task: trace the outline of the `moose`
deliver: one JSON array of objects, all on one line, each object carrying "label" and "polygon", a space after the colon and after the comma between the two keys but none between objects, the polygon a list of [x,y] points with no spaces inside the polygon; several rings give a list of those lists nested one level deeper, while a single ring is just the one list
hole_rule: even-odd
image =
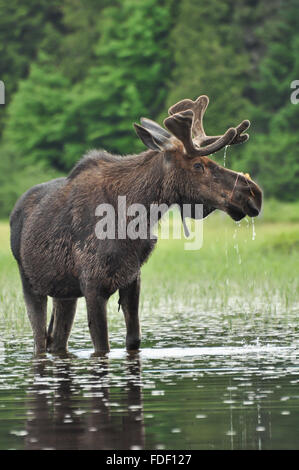
[{"label": "moose", "polygon": [[[96,356],[106,354],[109,350],[106,307],[110,296],[119,290],[119,305],[122,309],[126,325],[126,347],[128,351],[139,350],[141,338],[138,310],[140,287],[140,269],[155,247],[156,238],[135,239],[116,237],[112,239],[97,237],[95,233],[96,218],[95,211],[98,205],[105,202],[117,208],[117,197],[125,195],[128,204],[140,203],[147,208],[153,203],[182,206],[186,204],[203,204],[202,219],[218,208],[226,213],[237,222],[247,215],[254,217],[259,214],[262,202],[262,190],[249,177],[221,166],[207,156],[227,146],[246,142],[249,137],[245,132],[251,124],[246,119],[235,128],[229,128],[223,135],[207,136],[203,126],[203,117],[209,102],[208,96],[202,95],[195,100],[184,99],[171,107],[163,127],[148,118],[140,118],[141,124],[134,124],[135,131],[148,149],[137,155],[117,156],[102,150],[91,150],[77,163],[67,177],[59,178],[32,187],[17,202],[10,217],[11,233],[11,249],[18,263],[27,311],[34,335],[35,350],[37,354],[48,352],[57,353],[66,350],[76,310],[77,299],[85,296],[89,329]],[[47,330],[47,296],[53,297],[52,316]]]}]

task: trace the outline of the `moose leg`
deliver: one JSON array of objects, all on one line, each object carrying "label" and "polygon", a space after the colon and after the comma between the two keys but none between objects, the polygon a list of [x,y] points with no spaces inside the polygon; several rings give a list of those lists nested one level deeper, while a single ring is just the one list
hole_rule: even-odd
[{"label": "moose leg", "polygon": [[106,353],[110,351],[109,344],[108,334],[107,317],[107,303],[109,296],[105,293],[101,291],[99,292],[98,287],[93,289],[87,289],[85,293],[86,303],[87,307],[88,323],[91,336],[94,347],[95,354],[101,355]]},{"label": "moose leg", "polygon": [[41,354],[46,352],[46,337],[47,333],[46,329],[47,315],[47,296],[39,295],[33,292],[22,271],[20,267],[21,276],[23,287],[23,293],[28,315],[33,332],[34,339],[35,345],[35,354]]},{"label": "moose leg", "polygon": [[141,334],[139,320],[138,309],[139,305],[140,283],[140,275],[138,275],[137,279],[131,284],[127,287],[119,290],[120,297],[119,302],[122,308],[124,314],[127,330],[126,342],[126,346],[127,350],[134,350],[139,349],[140,344],[141,340]]},{"label": "moose leg", "polygon": [[57,299],[53,298],[53,308],[52,315],[49,326],[48,330],[47,339],[47,349],[52,352],[67,351],[67,345],[73,322],[76,311],[77,299]]}]

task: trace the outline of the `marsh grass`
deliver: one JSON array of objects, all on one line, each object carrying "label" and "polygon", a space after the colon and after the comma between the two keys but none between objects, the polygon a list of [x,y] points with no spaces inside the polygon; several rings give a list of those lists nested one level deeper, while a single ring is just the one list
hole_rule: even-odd
[{"label": "marsh grass", "polygon": [[277,302],[296,301],[298,293],[298,254],[299,224],[285,223],[255,223],[256,236],[253,241],[253,229],[251,220],[243,220],[239,226],[222,214],[216,214],[204,221],[204,240],[202,248],[197,251],[183,251],[183,240],[160,240],[156,251],[143,270],[144,285],[152,284],[151,290],[157,301],[161,296],[164,289],[164,297],[181,298],[188,304],[195,305],[199,302],[204,302],[207,306],[216,302],[224,307],[229,306],[231,297],[242,305],[246,300],[249,304],[262,299],[270,305]]},{"label": "marsh grass", "polygon": [[[142,269],[141,317],[155,317],[156,321],[170,314],[182,322],[184,315],[195,315],[200,312],[211,312],[229,323],[233,317],[237,326],[236,317],[255,324],[259,319],[265,324],[269,321],[274,321],[277,310],[284,311],[286,320],[298,307],[299,222],[269,222],[256,219],[254,228],[256,233],[254,238],[251,219],[245,219],[238,225],[222,213],[217,213],[204,220],[203,233],[204,237],[202,249],[195,251],[184,251],[185,240],[159,240],[158,245],[150,259]],[[30,328],[25,311],[17,265],[10,252],[9,243],[9,227],[7,222],[0,222],[0,327],[10,331],[11,336],[17,335]],[[109,303],[109,321],[112,332],[120,326],[117,304],[118,297],[116,293]],[[85,315],[84,301],[79,302],[79,311]],[[173,217],[172,224],[181,224],[179,217]],[[49,301],[49,313],[52,307]]]}]

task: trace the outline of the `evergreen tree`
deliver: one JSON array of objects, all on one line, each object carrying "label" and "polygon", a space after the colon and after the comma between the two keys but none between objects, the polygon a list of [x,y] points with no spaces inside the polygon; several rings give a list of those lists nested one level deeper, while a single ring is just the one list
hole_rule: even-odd
[{"label": "evergreen tree", "polygon": [[6,120],[6,109],[17,87],[20,80],[25,78],[28,74],[31,63],[35,61],[39,49],[49,29],[59,31],[61,27],[61,17],[60,0],[54,0],[50,2],[46,0],[28,0],[25,2],[21,0],[12,0],[8,2],[4,0],[0,0],[0,78],[5,84],[5,96],[6,106],[1,108],[0,123],[0,138],[3,131],[4,124]]},{"label": "evergreen tree", "polygon": [[128,1],[105,9],[99,18],[101,34],[95,49],[95,65],[88,68],[86,79],[76,82],[73,72],[68,78],[66,71],[66,64],[61,65],[58,59],[61,52],[51,54],[51,45],[56,38],[49,36],[47,43],[47,55],[43,52],[39,54],[38,62],[32,65],[28,79],[22,83],[10,106],[8,122],[5,134],[6,139],[20,156],[30,163],[38,161],[57,169],[67,171],[90,147],[98,147],[117,152],[126,153],[143,148],[133,131],[132,123],[143,115],[155,117],[161,108],[165,99],[166,89],[163,85],[169,69],[169,52],[166,46],[171,20],[170,8],[171,1],[146,0],[142,2],[135,0]]},{"label": "evergreen tree", "polygon": [[28,0],[25,2],[21,0],[11,0],[8,2],[4,0],[0,0],[0,79],[5,82],[8,102],[17,87],[19,80],[27,76],[31,64],[36,58],[39,49],[47,33],[48,27],[52,27],[59,31],[62,27],[61,22],[62,15],[59,0],[55,0],[50,2],[46,0]]},{"label": "evergreen tree", "polygon": [[255,91],[257,103],[252,109],[252,119],[255,124],[250,146],[248,145],[242,156],[241,166],[244,170],[252,172],[253,176],[257,177],[265,191],[265,196],[273,196],[283,200],[296,200],[299,196],[299,163],[298,159],[299,135],[297,130],[299,117],[299,104],[292,104],[290,98],[292,90],[290,86],[292,81],[299,78],[299,62],[298,58],[299,44],[299,29],[298,2],[294,0],[288,0],[283,3],[283,8],[280,13],[279,20],[271,21],[266,30],[268,37],[267,48],[258,68],[257,80],[252,84]]},{"label": "evergreen tree", "polygon": [[71,87],[70,81],[55,69],[45,54],[41,54],[38,65],[33,63],[28,79],[20,83],[18,92],[14,96],[8,111],[8,119],[4,134],[5,143],[29,165],[36,163],[59,169],[64,169],[63,156],[65,140],[71,131],[70,127],[66,126],[64,113],[70,104],[72,99],[70,91]]},{"label": "evergreen tree", "polygon": [[232,124],[237,125],[240,120],[244,119],[248,105],[248,101],[242,94],[248,80],[249,66],[249,57],[246,51],[242,30],[236,18],[239,14],[240,0],[230,0],[223,2],[212,0],[208,2],[198,2],[194,0],[181,0],[177,21],[171,36],[171,42],[174,53],[174,65],[167,102],[169,106],[184,98],[195,98],[201,94],[207,94],[210,98],[210,104],[205,117],[205,126],[209,134],[223,133]]},{"label": "evergreen tree", "polygon": [[96,64],[90,68],[87,78],[76,90],[79,99],[73,109],[75,114],[71,120],[76,121],[79,115],[85,132],[85,142],[91,146],[104,148],[108,150],[123,153],[128,153],[142,149],[142,144],[135,138],[132,123],[137,120],[143,115],[155,118],[163,106],[166,98],[166,90],[165,83],[169,75],[170,61],[170,52],[168,46],[168,36],[172,21],[172,16],[171,12],[172,0],[145,0],[141,2],[137,0],[126,0],[117,6],[105,9],[103,13],[101,24],[101,37],[95,49],[97,57]]}]

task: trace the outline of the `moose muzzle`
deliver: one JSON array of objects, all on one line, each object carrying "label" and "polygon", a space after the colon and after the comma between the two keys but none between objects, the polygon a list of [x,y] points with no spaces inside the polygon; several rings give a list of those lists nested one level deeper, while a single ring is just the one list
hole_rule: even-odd
[{"label": "moose muzzle", "polygon": [[255,217],[259,215],[260,209],[261,208],[258,208],[256,204],[252,198],[249,198],[247,202],[247,215],[249,215],[251,217]]}]

